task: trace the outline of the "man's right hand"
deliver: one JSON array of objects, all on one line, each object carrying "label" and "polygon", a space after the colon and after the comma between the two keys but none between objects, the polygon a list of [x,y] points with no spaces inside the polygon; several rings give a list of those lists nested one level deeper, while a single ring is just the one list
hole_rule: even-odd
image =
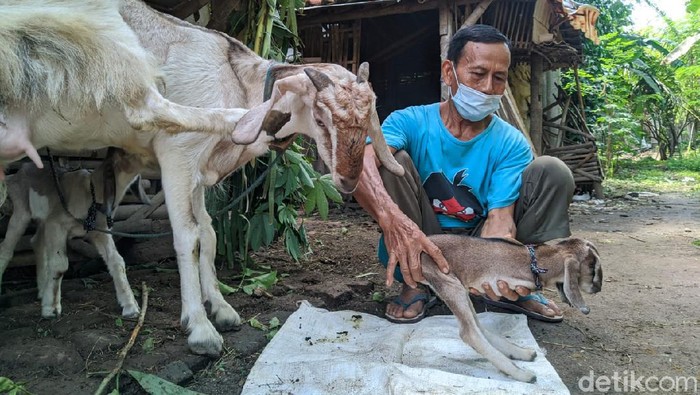
[{"label": "man's right hand", "polygon": [[449,266],[441,251],[418,227],[415,223],[399,210],[394,215],[388,216],[384,222],[379,224],[384,234],[384,240],[389,256],[387,268],[386,281],[387,287],[393,284],[395,270],[398,263],[405,283],[411,287],[416,287],[418,282],[423,281],[421,261],[421,254],[424,252],[432,258],[443,273],[449,273]]}]

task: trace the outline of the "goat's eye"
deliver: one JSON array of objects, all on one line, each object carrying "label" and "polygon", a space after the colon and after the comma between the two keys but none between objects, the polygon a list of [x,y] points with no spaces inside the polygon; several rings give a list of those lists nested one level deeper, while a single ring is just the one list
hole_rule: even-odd
[{"label": "goat's eye", "polygon": [[324,122],[322,120],[318,119],[316,119],[316,122],[319,127],[324,128],[326,127]]}]

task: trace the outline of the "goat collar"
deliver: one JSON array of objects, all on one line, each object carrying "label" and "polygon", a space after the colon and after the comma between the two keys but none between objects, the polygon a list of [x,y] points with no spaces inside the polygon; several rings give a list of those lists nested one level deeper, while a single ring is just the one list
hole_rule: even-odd
[{"label": "goat collar", "polygon": [[535,281],[535,285],[537,290],[542,290],[542,283],[539,274],[546,273],[548,269],[538,267],[538,265],[535,253],[535,246],[531,244],[526,245],[530,255],[530,269],[534,277]]}]

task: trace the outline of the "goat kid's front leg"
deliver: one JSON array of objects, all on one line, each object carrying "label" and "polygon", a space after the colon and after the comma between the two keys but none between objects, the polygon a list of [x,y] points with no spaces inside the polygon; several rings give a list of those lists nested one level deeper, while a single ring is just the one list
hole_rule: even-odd
[{"label": "goat kid's front leg", "polygon": [[216,235],[211,223],[211,218],[206,210],[204,197],[205,192],[204,187],[198,186],[195,190],[193,196],[193,210],[199,229],[200,243],[199,266],[200,281],[204,302],[209,304],[214,319],[214,323],[218,330],[223,331],[227,331],[238,328],[241,323],[241,319],[239,315],[224,298],[219,288],[214,263],[216,252]]},{"label": "goat kid's front leg", "polygon": [[69,264],[68,258],[66,252],[66,246],[65,229],[59,224],[53,223],[49,221],[40,226],[32,242],[37,262],[37,273],[39,292],[41,296],[42,317],[47,318],[54,318],[60,315],[62,311],[61,300],[61,286],[63,277],[68,268]]},{"label": "goat kid's front leg", "polygon": [[220,355],[223,347],[223,339],[208,319],[203,303],[199,272],[198,268],[200,249],[200,241],[192,207],[193,178],[188,170],[189,163],[178,163],[186,155],[170,149],[173,147],[159,146],[164,151],[172,150],[168,152],[158,152],[168,212],[173,232],[174,248],[176,252],[180,279],[181,298],[182,302],[181,325],[189,333],[188,340],[188,346],[193,353],[198,354],[216,356]]},{"label": "goat kid's front leg", "polygon": [[122,316],[128,318],[137,317],[140,311],[132,290],[127,278],[124,259],[119,253],[112,237],[108,234],[93,231],[89,233],[88,238],[100,255],[107,266],[114,283],[117,299],[119,304],[122,308]]},{"label": "goat kid's front leg", "polygon": [[132,127],[139,130],[158,131],[163,130],[169,133],[176,133],[192,131],[207,132],[224,136],[230,135],[234,130],[238,122],[248,110],[239,108],[203,108],[184,106],[165,99],[155,88],[151,87],[142,98],[124,107],[126,117]]},{"label": "goat kid's front leg", "polygon": [[505,355],[494,346],[480,328],[477,318],[466,289],[453,274],[447,275],[439,273],[436,265],[434,270],[426,269],[427,265],[423,265],[423,273],[432,288],[451,310],[459,322],[460,326],[460,336],[463,341],[492,363],[496,368],[517,380],[525,382],[532,383],[536,381],[536,377],[532,372],[518,367]]}]

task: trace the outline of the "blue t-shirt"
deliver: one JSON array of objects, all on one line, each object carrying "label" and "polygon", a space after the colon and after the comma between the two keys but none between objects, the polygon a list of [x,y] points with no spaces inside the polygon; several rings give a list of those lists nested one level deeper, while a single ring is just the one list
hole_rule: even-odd
[{"label": "blue t-shirt", "polygon": [[529,144],[521,132],[495,115],[485,130],[470,141],[460,141],[447,130],[440,117],[439,103],[411,107],[393,112],[383,123],[382,130],[388,145],[399,150],[405,150],[412,159],[420,176],[424,188],[442,227],[474,227],[490,210],[509,206],[517,200],[523,171],[533,158]]},{"label": "blue t-shirt", "polygon": [[[382,130],[388,145],[397,149],[406,151],[412,159],[441,226],[445,228],[454,227],[472,228],[493,209],[507,207],[517,200],[524,170],[533,159],[529,144],[521,132],[495,115],[486,129],[470,141],[461,141],[451,135],[441,120],[438,103],[429,105],[411,107],[393,112],[383,123]],[[378,258],[385,267],[388,262],[388,253],[382,234],[378,248]],[[399,281],[404,282],[398,264],[393,276]]]}]

